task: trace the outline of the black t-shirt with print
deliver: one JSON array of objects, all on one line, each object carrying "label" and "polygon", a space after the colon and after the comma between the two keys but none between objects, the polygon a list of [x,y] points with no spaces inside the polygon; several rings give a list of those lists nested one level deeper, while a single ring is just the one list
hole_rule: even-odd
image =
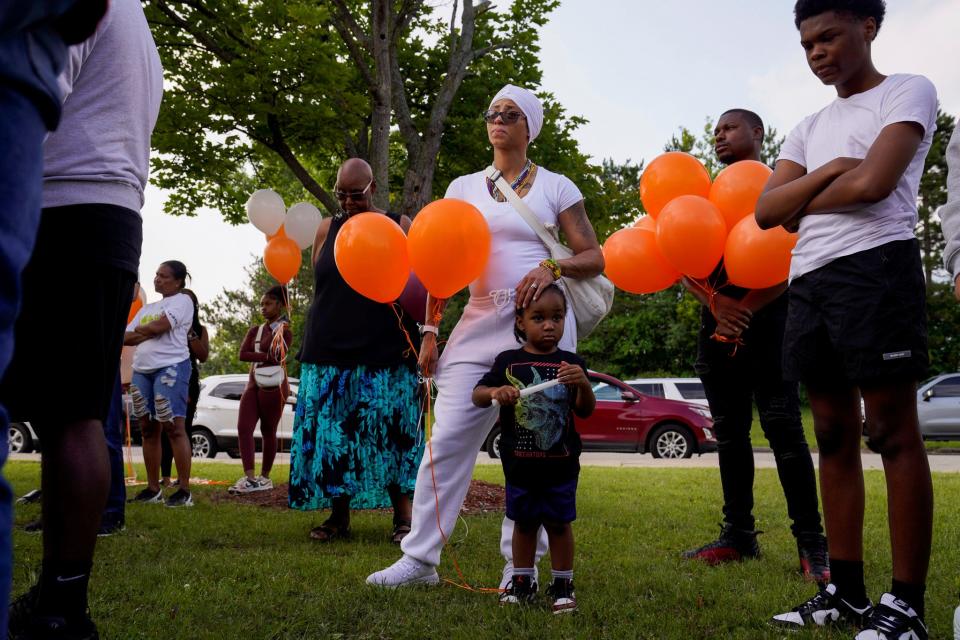
[{"label": "black t-shirt with print", "polygon": [[[522,398],[517,406],[500,407],[500,422],[502,430],[500,450],[505,477],[512,485],[524,487],[556,485],[576,478],[579,471],[579,456],[582,446],[579,434],[575,430],[572,408],[576,392],[566,385],[558,385]],[[578,365],[586,371],[585,361],[574,353],[558,350],[551,354],[533,354],[519,349],[504,352],[498,355],[490,371],[483,376],[476,386],[496,387],[511,385],[521,389],[555,379],[562,362]]]}]

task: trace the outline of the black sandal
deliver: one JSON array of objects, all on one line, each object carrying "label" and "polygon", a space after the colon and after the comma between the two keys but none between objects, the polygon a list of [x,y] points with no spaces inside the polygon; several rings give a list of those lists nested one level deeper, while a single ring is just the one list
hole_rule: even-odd
[{"label": "black sandal", "polygon": [[390,539],[392,543],[399,545],[402,541],[411,531],[411,522],[407,520],[395,522],[393,531]]},{"label": "black sandal", "polygon": [[338,539],[345,539],[350,537],[350,530],[349,526],[343,527],[333,523],[328,520],[322,524],[312,529],[309,533],[310,538],[319,542],[331,542]]}]

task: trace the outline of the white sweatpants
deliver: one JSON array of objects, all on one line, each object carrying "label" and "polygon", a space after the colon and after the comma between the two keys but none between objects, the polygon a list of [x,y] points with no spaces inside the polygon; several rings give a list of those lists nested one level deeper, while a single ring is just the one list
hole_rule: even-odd
[{"label": "white sweatpants", "polygon": [[[435,380],[439,389],[435,404],[435,422],[418,473],[415,491],[411,532],[402,541],[401,548],[405,554],[432,566],[438,566],[443,542],[440,527],[449,541],[468,490],[477,456],[498,415],[497,408],[479,408],[473,405],[471,395],[478,381],[490,368],[496,356],[501,352],[520,347],[513,334],[515,312],[512,291],[502,291],[486,297],[471,297],[459,322],[451,334],[439,363]],[[572,311],[568,310],[564,334],[558,348],[574,352],[576,344],[576,326]],[[513,521],[504,517],[500,548],[506,560],[512,561]],[[546,534],[541,530],[536,557],[542,557],[547,549]]]}]

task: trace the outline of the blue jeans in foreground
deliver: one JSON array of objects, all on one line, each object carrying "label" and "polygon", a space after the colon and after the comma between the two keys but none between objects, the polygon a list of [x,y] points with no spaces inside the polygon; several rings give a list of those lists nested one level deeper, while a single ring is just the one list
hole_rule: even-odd
[{"label": "blue jeans in foreground", "polygon": [[122,403],[122,390],[118,371],[113,394],[107,418],[104,424],[104,433],[107,444],[110,462],[110,490],[107,504],[102,517],[102,527],[124,521],[126,496],[125,483],[125,475],[123,465],[123,453],[124,413]]},{"label": "blue jeans in foreground", "polygon": [[[12,358],[14,346],[14,325],[20,306],[21,295],[20,276],[32,253],[40,218],[42,167],[42,145],[46,129],[38,111],[31,101],[7,87],[0,87],[0,378],[6,370]],[[5,637],[7,626],[7,604],[10,600],[12,557],[12,535],[13,513],[11,488],[4,478],[0,475],[0,631]],[[8,452],[9,419],[5,409],[0,404],[0,468],[5,464]]]}]

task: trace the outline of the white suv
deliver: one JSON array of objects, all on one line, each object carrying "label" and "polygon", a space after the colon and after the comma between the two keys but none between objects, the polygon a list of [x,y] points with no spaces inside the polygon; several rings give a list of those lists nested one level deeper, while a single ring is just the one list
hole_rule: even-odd
[{"label": "white suv", "polygon": [[703,385],[699,378],[643,378],[624,381],[642,394],[674,400],[681,400],[709,408]]},{"label": "white suv", "polygon": [[[225,451],[232,457],[238,457],[239,451],[237,426],[240,398],[249,378],[247,374],[229,374],[204,377],[200,382],[200,393],[196,413],[190,435],[192,444],[193,456],[211,458],[215,457],[219,451]],[[278,450],[289,450],[299,379],[289,378],[291,393],[284,408],[278,431]],[[260,434],[258,428],[254,433],[256,445],[260,448]]]}]

